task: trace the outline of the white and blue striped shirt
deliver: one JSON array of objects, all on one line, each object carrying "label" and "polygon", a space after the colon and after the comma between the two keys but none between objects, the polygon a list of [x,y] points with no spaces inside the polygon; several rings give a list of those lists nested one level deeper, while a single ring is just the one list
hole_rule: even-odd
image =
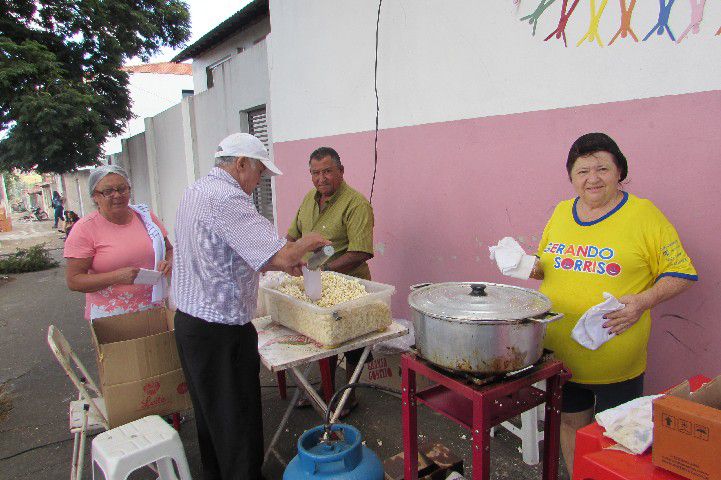
[{"label": "white and blue striped shirt", "polygon": [[286,241],[280,238],[274,225],[256,211],[250,196],[243,191],[235,179],[224,170],[214,167],[208,175],[198,180],[187,188],[178,207],[175,231],[176,235],[172,281],[173,295],[178,309],[187,314],[212,322],[235,325],[242,325],[251,321],[256,310],[259,272],[266,262],[285,245]]}]

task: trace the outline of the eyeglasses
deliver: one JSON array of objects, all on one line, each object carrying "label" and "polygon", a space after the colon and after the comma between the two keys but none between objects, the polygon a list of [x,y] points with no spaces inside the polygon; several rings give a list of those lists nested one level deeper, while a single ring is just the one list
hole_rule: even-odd
[{"label": "eyeglasses", "polygon": [[114,188],[110,188],[100,191],[96,190],[96,192],[106,198],[109,198],[116,192],[121,196],[128,194],[130,190],[130,187],[126,185]]}]

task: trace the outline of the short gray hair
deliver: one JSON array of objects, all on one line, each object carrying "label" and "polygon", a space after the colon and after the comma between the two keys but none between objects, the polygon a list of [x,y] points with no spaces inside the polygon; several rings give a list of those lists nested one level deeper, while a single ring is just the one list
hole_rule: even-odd
[{"label": "short gray hair", "polygon": [[241,156],[227,156],[215,157],[215,166],[217,167],[226,166],[232,163],[237,159],[241,157],[245,158],[252,161],[253,165],[256,166],[260,161],[257,159],[249,157],[245,157]]},{"label": "short gray hair", "polygon": [[92,196],[98,183],[106,176],[109,174],[116,174],[121,176],[125,179],[129,186],[131,186],[131,184],[128,173],[124,169],[117,165],[103,165],[93,170],[88,177],[88,184],[89,194]]},{"label": "short gray hair", "polygon": [[234,162],[238,157],[234,156],[222,156],[220,157],[215,157],[215,166],[218,167],[222,166],[226,166]]}]

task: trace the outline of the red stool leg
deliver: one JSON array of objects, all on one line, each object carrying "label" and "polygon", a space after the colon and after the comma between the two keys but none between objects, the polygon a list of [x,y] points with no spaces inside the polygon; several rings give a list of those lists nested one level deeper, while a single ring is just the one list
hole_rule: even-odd
[{"label": "red stool leg", "polygon": [[173,427],[177,432],[178,430],[179,432],[181,423],[180,422],[180,414],[176,412],[172,414]]},{"label": "red stool leg", "polygon": [[401,358],[402,372],[402,411],[403,433],[404,469],[404,479],[409,480],[418,480],[418,452],[416,388],[416,372],[409,367],[409,361],[404,354]]},{"label": "red stool leg", "polygon": [[329,402],[334,392],[333,387],[333,382],[331,366],[331,362],[335,363],[337,360],[337,356],[334,356],[319,360],[319,365],[321,374],[321,378],[324,401],[327,403]]},{"label": "red stool leg", "polygon": [[280,396],[281,399],[285,400],[287,397],[287,388],[285,371],[278,371],[277,374],[278,387]]}]

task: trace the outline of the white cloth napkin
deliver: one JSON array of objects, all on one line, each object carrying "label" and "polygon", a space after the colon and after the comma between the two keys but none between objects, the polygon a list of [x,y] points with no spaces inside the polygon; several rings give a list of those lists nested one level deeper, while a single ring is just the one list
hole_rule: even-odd
[{"label": "white cloth napkin", "polygon": [[621,303],[610,293],[604,292],[603,295],[605,301],[592,307],[583,314],[573,329],[571,333],[572,338],[580,344],[588,349],[595,350],[616,335],[614,334],[609,334],[609,329],[602,327],[606,320],[602,315],[616,311],[626,306]]},{"label": "white cloth napkin", "polygon": [[504,275],[522,279],[528,279],[537,258],[531,255],[527,255],[521,245],[513,237],[504,237],[494,246],[489,246],[490,259],[495,260],[499,269]]},{"label": "white cloth napkin", "polygon": [[605,429],[604,435],[617,442],[622,449],[616,446],[610,447],[630,453],[640,455],[653,443],[652,401],[662,395],[651,395],[638,398],[618,406],[596,414],[595,418],[599,425]]}]

